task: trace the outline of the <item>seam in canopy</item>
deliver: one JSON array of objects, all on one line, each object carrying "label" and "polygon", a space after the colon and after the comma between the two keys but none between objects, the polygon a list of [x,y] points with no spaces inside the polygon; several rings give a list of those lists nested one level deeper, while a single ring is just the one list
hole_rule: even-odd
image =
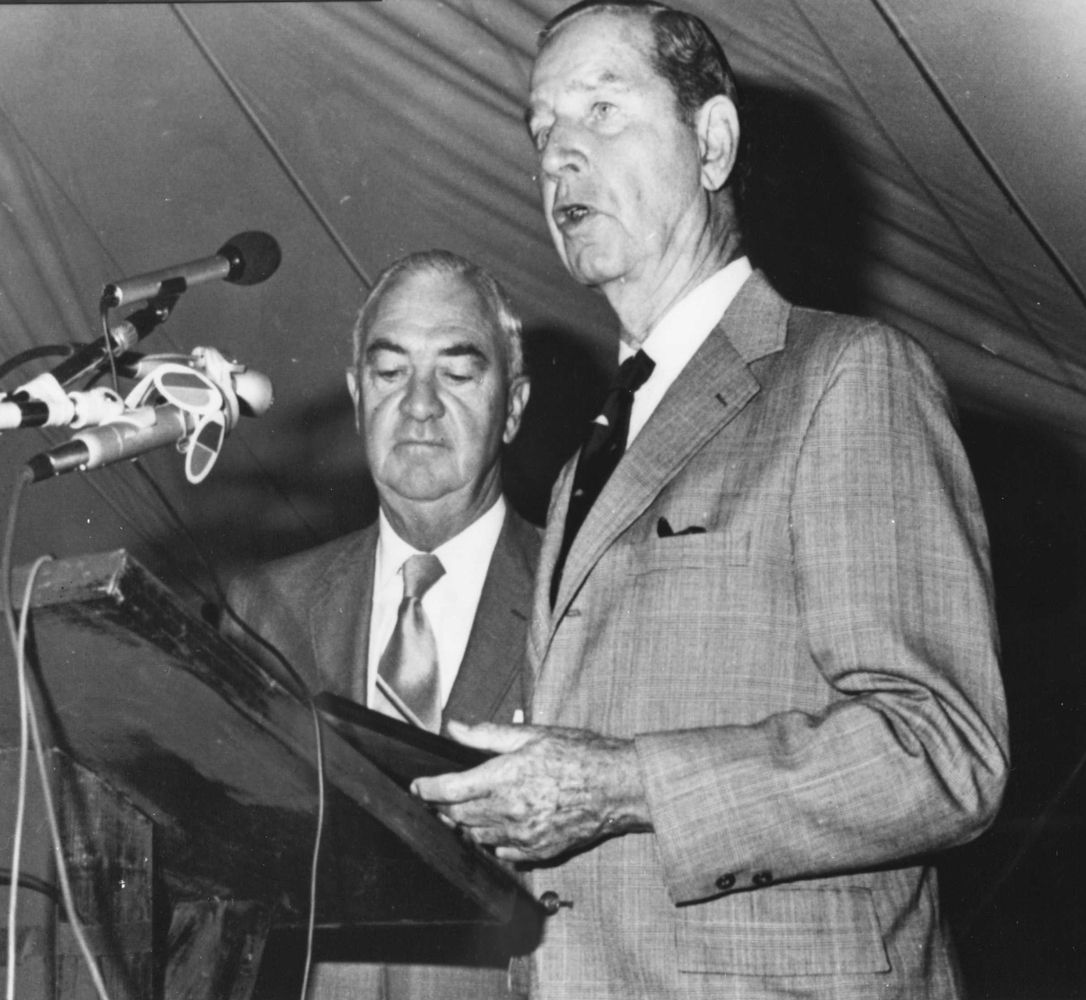
[{"label": "seam in canopy", "polygon": [[352,270],[369,290],[374,286],[372,280],[305,185],[237,85],[214,55],[187,16],[177,4],[171,2],[169,6],[204,58],[211,67],[268,149],[274,159],[337,248]]},{"label": "seam in canopy", "polygon": [[[1065,361],[1038,331],[1012,295],[987,263],[981,253],[897,142],[818,29],[803,9],[802,0],[792,0],[793,6],[821,47],[840,73],[850,89],[884,139],[888,143],[920,189],[966,249],[986,279],[1003,299],[1026,331],[1062,374],[1064,387],[1076,393],[1083,391]],[[1059,255],[1028,215],[1005,181],[1001,183],[998,169],[955,111],[931,71],[922,65],[922,58],[905,36],[894,29],[895,36],[921,75],[969,146],[1000,188],[1046,253]],[[1071,272],[1057,262],[1057,268],[1081,301],[1086,305],[1086,295]],[[885,20],[893,17],[881,0],[871,0]],[[1020,369],[1026,370],[1011,359],[1002,359]]]},{"label": "seam in canopy", "polygon": [[952,99],[920,51],[909,37],[900,21],[884,0],[870,0],[887,24],[931,91],[978,160],[1073,290],[1082,304],[1086,307],[1086,290],[1058,249],[1048,238],[1012,185],[962,117]]}]

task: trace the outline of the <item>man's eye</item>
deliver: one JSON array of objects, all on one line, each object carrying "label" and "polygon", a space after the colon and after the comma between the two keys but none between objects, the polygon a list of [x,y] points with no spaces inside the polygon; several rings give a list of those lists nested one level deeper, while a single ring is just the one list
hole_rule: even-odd
[{"label": "man's eye", "polygon": [[463,385],[472,382],[475,377],[474,373],[454,370],[447,370],[444,374],[445,379],[450,383],[454,385]]},{"label": "man's eye", "polygon": [[593,113],[598,118],[606,118],[610,116],[617,110],[615,105],[609,102],[601,101],[593,104]]},{"label": "man's eye", "polygon": [[393,382],[403,374],[403,369],[395,367],[375,367],[370,370],[375,380],[382,382]]},{"label": "man's eye", "polygon": [[545,128],[541,128],[532,134],[532,140],[538,152],[542,152],[546,146],[550,133],[550,127]]}]

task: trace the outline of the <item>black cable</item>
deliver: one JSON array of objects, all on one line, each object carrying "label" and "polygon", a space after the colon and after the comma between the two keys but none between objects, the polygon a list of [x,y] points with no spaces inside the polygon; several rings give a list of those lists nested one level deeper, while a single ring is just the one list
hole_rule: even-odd
[{"label": "black cable", "polygon": [[255,631],[230,605],[216,570],[199,541],[160,486],[137,459],[132,463],[158,498],[187,539],[207,570],[213,588],[222,608],[245,633],[273,655],[298,687],[296,693],[309,707],[314,727],[316,759],[318,779],[318,813],[311,864],[310,901],[307,929],[307,944],[301,996],[306,996],[312,959],[315,924],[317,874],[325,811],[325,785],[323,743],[323,723],[309,685],[289,660],[275,645]]},{"label": "black cable", "polygon": [[[20,872],[18,879],[18,886],[47,896],[59,909],[66,920],[66,909],[62,895],[56,886],[39,877]],[[0,868],[0,885],[12,885],[12,871],[7,868]]]},{"label": "black cable", "polygon": [[54,344],[52,345],[39,345],[22,351],[0,364],[0,379],[29,362],[44,357],[67,357],[74,353],[74,344]]},{"label": "black cable", "polygon": [[[311,865],[309,914],[307,930],[307,945],[303,983],[308,984],[315,924],[317,876],[325,812],[325,787],[323,737],[323,723],[312,693],[305,679],[277,647],[258,633],[236,613],[228,601],[217,572],[199,541],[154,478],[135,460],[133,464],[190,543],[207,570],[214,590],[223,608],[245,633],[273,655],[284,668],[296,687],[294,693],[308,705],[313,723],[318,784],[318,811]],[[12,638],[13,645],[17,646],[18,627],[15,621],[11,597],[11,557],[18,509],[22,492],[34,476],[29,467],[23,465],[13,485],[9,506],[9,514],[0,555],[0,599]]]},{"label": "black cable", "polygon": [[[20,676],[20,690],[26,694],[26,716],[29,721],[46,814],[49,824],[54,856],[69,923],[87,967],[91,979],[100,1000],[110,1000],[102,974],[92,954],[73,899],[62,850],[56,812],[46,768],[42,743],[31,696],[25,685],[25,630],[28,620],[35,574],[43,562],[50,560],[52,556],[42,556],[31,567],[27,578],[21,615],[21,625],[16,623],[11,596],[11,560],[15,530],[22,491],[34,477],[28,466],[23,466],[15,478],[9,503],[8,518],[0,554],[0,598],[9,632],[17,670]],[[11,965],[8,978],[9,996],[14,985],[13,970]],[[12,925],[8,933],[15,932]]]},{"label": "black cable", "polygon": [[308,704],[313,705],[313,694],[306,680],[278,648],[254,629],[238,615],[229,602],[216,570],[202,546],[167,495],[137,458],[131,463],[163,505],[176,525],[183,533],[206,570],[216,598],[222,608],[247,636],[263,647],[281,664],[296,687],[293,693]]},{"label": "black cable", "polygon": [[108,319],[109,308],[103,298],[99,308],[99,317],[104,343],[104,348],[109,361],[109,365],[113,390],[120,395],[113,338],[109,328]]}]

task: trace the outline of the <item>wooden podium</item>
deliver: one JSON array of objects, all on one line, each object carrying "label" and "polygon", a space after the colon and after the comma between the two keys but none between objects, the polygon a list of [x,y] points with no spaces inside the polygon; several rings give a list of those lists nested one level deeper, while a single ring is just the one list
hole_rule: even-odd
[{"label": "wooden podium", "polygon": [[[99,945],[114,997],[246,997],[250,993],[269,926],[303,926],[308,917],[310,872],[318,801],[315,737],[311,709],[283,683],[230,644],[212,626],[187,611],[173,594],[123,551],[44,564],[34,585],[29,663],[39,712],[57,748],[51,756],[59,780],[66,855],[77,886],[77,908]],[[316,920],[321,927],[488,922],[505,923],[516,912],[538,919],[542,911],[507,868],[448,828],[402,786],[418,755],[440,758],[445,741],[422,733],[422,748],[404,726],[403,754],[398,754],[398,724],[386,725],[371,741],[363,718],[323,726],[326,816],[318,869]],[[5,648],[1,736],[9,747],[15,730],[11,651]],[[57,986],[62,996],[84,995],[63,968],[69,954],[57,936]],[[13,592],[20,601],[26,570],[16,571]],[[350,726],[361,726],[362,739],[351,739]]]}]

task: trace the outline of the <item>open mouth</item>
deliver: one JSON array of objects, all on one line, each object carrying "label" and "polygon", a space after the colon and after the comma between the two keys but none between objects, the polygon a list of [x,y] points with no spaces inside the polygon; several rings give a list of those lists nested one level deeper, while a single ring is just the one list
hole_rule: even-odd
[{"label": "open mouth", "polygon": [[578,203],[573,203],[561,207],[555,210],[556,223],[561,230],[576,226],[591,214],[591,210],[588,206]]}]

